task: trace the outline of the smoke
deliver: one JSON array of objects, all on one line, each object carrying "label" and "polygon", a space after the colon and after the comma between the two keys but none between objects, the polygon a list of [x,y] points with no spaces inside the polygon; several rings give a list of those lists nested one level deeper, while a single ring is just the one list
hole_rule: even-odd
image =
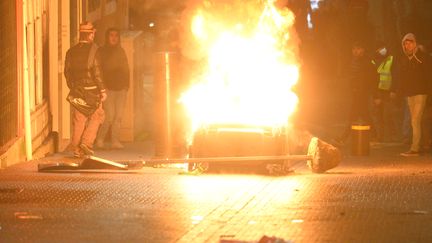
[{"label": "smoke", "polygon": [[151,11],[151,12],[167,10],[172,9],[179,9],[184,7],[185,5],[185,1],[167,0],[130,0],[129,3],[129,7],[135,11],[142,13],[147,13]]}]

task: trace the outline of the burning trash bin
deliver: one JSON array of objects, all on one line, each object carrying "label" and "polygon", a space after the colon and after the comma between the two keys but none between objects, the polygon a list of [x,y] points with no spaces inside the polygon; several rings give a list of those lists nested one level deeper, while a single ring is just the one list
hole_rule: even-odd
[{"label": "burning trash bin", "polygon": [[267,164],[275,164],[280,162],[271,161],[247,160],[240,162],[231,160],[228,158],[251,157],[263,158],[263,156],[271,156],[286,155],[288,151],[285,134],[281,131],[275,131],[268,127],[255,127],[240,125],[214,124],[208,127],[200,129],[195,133],[193,139],[189,152],[189,158],[206,158],[210,157],[222,159],[215,163],[210,163],[209,168],[213,171],[225,171],[229,168],[230,171],[266,171]]},{"label": "burning trash bin", "polygon": [[[313,171],[323,172],[335,166],[340,161],[336,159],[327,164],[327,151],[333,152],[333,150],[324,150],[323,143],[316,143],[312,155],[293,155],[290,150],[291,146],[288,129],[292,129],[293,115],[297,111],[298,99],[295,88],[300,76],[300,64],[298,56],[298,45],[294,25],[294,14],[286,9],[278,9],[272,1],[254,1],[247,4],[246,11],[244,2],[233,3],[224,1],[213,1],[210,9],[204,1],[187,10],[183,19],[185,23],[180,46],[183,57],[201,64],[187,67],[185,71],[191,74],[187,80],[188,86],[181,95],[180,100],[186,112],[188,128],[187,134],[190,151],[188,158],[166,160],[202,165],[229,166],[243,163],[242,167],[250,167],[255,164],[262,164],[289,169],[289,160],[312,160]],[[174,101],[169,94],[171,81],[169,55],[163,53],[158,62],[163,65],[158,82],[159,101],[165,113],[159,114],[161,137],[157,147],[170,149],[172,145],[172,123],[169,104]]]}]

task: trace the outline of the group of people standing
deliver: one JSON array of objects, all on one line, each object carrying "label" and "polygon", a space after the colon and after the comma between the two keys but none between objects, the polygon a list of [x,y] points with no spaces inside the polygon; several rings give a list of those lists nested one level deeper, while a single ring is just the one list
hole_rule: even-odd
[{"label": "group of people standing", "polygon": [[[349,126],[338,140],[346,140],[350,133],[350,125],[357,123],[372,124],[374,137],[378,140],[384,140],[391,136],[399,133],[402,117],[396,114],[401,105],[405,103],[407,112],[405,118],[410,123],[409,136],[411,145],[409,151],[400,154],[404,156],[417,156],[426,149],[431,148],[432,109],[427,108],[432,105],[431,99],[428,103],[428,95],[432,94],[432,63],[431,58],[418,43],[414,34],[408,33],[402,39],[402,54],[395,56],[390,54],[385,44],[381,42],[376,45],[373,57],[368,56],[366,52],[366,43],[359,41],[353,43],[352,50],[352,59],[349,71],[349,76],[351,91],[351,104],[349,118]],[[75,157],[94,154],[93,147],[94,142],[97,148],[106,148],[105,141],[108,134],[111,138],[111,148],[119,149],[124,147],[119,140],[119,133],[122,114],[125,106],[130,77],[128,63],[124,49],[120,45],[120,33],[118,29],[111,28],[106,31],[105,44],[100,48],[94,43],[95,29],[90,21],[80,25],[80,34],[79,43],[69,49],[66,55],[64,74],[70,91],[68,98],[72,108],[73,116],[73,129],[71,141],[69,148],[73,151]],[[370,112],[370,101],[372,97],[372,112]],[[402,99],[406,102],[396,102]]]},{"label": "group of people standing", "polygon": [[[393,56],[389,52],[385,44],[379,41],[372,58],[366,54],[366,45],[362,42],[355,42],[352,47],[352,60],[349,73],[352,100],[350,109],[349,124],[360,123],[372,125],[372,135],[377,141],[382,141],[393,135],[404,134],[411,144],[409,151],[400,154],[404,156],[417,156],[431,147],[431,130],[432,122],[429,107],[428,97],[432,92],[432,67],[431,56],[427,54],[422,46],[418,44],[414,34],[408,33],[402,38],[402,54]],[[404,118],[396,113],[405,104],[407,112]],[[401,132],[403,120],[411,127],[405,132]],[[339,141],[347,139],[350,129],[346,129]],[[370,109],[370,100],[373,101]],[[400,99],[404,102],[396,102]]]},{"label": "group of people standing", "polygon": [[[118,149],[124,148],[119,139],[119,133],[122,115],[125,107],[130,77],[128,63],[125,51],[120,44],[120,31],[115,28],[110,28],[106,31],[105,40],[105,44],[99,48],[94,42],[95,32],[96,30],[91,22],[81,23],[79,28],[80,34],[79,39],[79,43],[69,49],[66,54],[64,72],[70,92],[67,99],[71,103],[73,126],[71,140],[68,150],[73,151],[74,157],[81,157],[84,155],[94,155],[93,144],[100,148],[107,148],[105,142],[108,135],[110,135],[111,141],[111,148]],[[111,130],[111,134],[107,133]]]}]

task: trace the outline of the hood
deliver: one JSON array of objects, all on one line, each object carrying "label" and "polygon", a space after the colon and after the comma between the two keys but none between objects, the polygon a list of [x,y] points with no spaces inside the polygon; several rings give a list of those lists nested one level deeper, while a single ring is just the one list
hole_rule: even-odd
[{"label": "hood", "polygon": [[407,55],[408,55],[406,51],[404,46],[404,42],[407,40],[409,40],[413,41],[416,46],[416,48],[414,50],[413,55],[415,55],[418,49],[417,46],[416,38],[414,34],[413,33],[410,33],[406,34],[403,38],[401,43],[402,45],[403,52]]}]

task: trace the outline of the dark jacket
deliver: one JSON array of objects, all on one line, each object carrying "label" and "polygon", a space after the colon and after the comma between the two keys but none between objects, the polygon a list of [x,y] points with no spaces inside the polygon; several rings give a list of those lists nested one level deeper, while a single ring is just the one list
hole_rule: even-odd
[{"label": "dark jacket", "polygon": [[351,87],[351,91],[355,98],[356,97],[368,99],[376,94],[379,80],[379,76],[376,70],[375,66],[372,62],[372,60],[365,56],[360,58],[352,60],[350,68],[349,77]]},{"label": "dark jacket", "polygon": [[370,58],[365,56],[358,58],[353,58],[350,67],[349,78],[351,90],[351,103],[349,115],[350,122],[357,122],[370,124],[369,103],[371,97],[376,95],[378,84],[378,74]]},{"label": "dark jacket", "polygon": [[430,82],[432,82],[431,78],[432,68],[431,64],[430,59],[424,52],[418,51],[413,58],[409,59],[406,55],[402,55],[395,59],[395,70],[393,75],[394,79],[395,87],[394,91],[399,94],[403,96],[411,96],[425,94],[430,94],[430,90],[431,86]]},{"label": "dark jacket", "polygon": [[100,59],[98,52],[98,48],[96,44],[88,43],[83,43],[81,42],[69,49],[66,54],[65,63],[64,74],[66,78],[67,84],[70,90],[72,91],[77,88],[96,86],[99,92],[105,89],[102,77]]},{"label": "dark jacket", "polygon": [[404,53],[395,59],[395,67],[393,75],[395,84],[394,91],[399,94],[403,96],[410,96],[426,94],[430,94],[432,69],[430,58],[427,54],[421,51],[416,47],[413,53],[410,56],[404,48],[403,44],[405,40],[409,39],[416,42],[415,36],[412,34],[407,34],[402,41],[402,45]]},{"label": "dark jacket", "polygon": [[105,89],[102,77],[97,45],[90,43],[81,42],[68,50],[66,54],[64,73],[70,92],[67,99],[75,109],[87,116],[91,115],[100,106],[101,100],[101,94]]},{"label": "dark jacket", "polygon": [[[120,44],[113,46],[108,43],[107,39],[105,45],[100,48],[99,50],[101,58],[102,71],[104,75],[104,81],[107,89],[117,91],[127,89],[129,88],[129,80],[130,76],[129,71],[128,62],[125,51],[120,45]],[[109,30],[106,32],[109,33]]]}]

